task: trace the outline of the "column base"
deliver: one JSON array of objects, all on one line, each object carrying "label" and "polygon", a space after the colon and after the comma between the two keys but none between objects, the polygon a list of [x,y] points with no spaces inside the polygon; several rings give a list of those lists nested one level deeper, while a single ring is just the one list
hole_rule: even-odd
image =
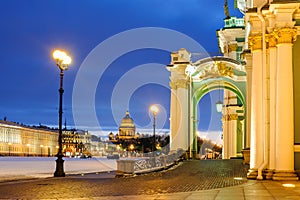
[{"label": "column base", "polygon": [[274,169],[266,169],[266,171],[265,169],[263,173],[266,180],[272,180],[274,171]]},{"label": "column base", "polygon": [[257,179],[258,173],[258,169],[249,169],[247,174],[247,178],[250,179]]},{"label": "column base", "polygon": [[274,171],[273,177],[272,178],[273,180],[282,181],[297,181],[298,179],[298,177],[295,171]]}]

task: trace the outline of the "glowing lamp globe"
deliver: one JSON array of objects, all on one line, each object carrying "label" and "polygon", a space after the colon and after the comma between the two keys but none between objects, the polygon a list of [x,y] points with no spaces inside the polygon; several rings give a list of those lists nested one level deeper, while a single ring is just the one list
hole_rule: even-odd
[{"label": "glowing lamp globe", "polygon": [[217,112],[221,113],[222,111],[223,103],[219,100],[216,104],[216,108]]}]

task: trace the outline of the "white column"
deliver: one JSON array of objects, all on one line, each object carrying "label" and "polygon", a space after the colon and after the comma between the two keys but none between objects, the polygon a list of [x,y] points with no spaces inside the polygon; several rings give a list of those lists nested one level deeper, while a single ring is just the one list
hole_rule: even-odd
[{"label": "white column", "polygon": [[170,85],[172,89],[171,96],[171,105],[170,118],[171,122],[170,127],[170,149],[172,150],[176,150],[179,148],[186,150],[188,149],[188,98],[188,94],[187,81],[184,79],[182,79],[175,78],[171,81]]},{"label": "white column", "polygon": [[263,102],[262,89],[263,80],[262,71],[262,54],[261,43],[262,35],[256,35],[251,38],[249,36],[249,42],[251,39],[252,47],[252,73],[251,102],[251,133],[250,156],[250,168],[249,172],[247,176],[249,178],[256,178],[259,165],[263,162],[263,122],[262,124],[263,115],[262,117],[263,111],[262,106]]},{"label": "white column", "polygon": [[188,136],[187,138],[188,130],[188,125],[189,127],[188,120],[188,100],[188,91],[186,87],[182,88],[178,88],[177,90],[178,104],[177,110],[179,110],[181,114],[176,116],[180,119],[176,122],[180,123],[178,125],[178,132],[176,140],[178,141],[178,148],[181,148],[185,150],[188,150]]},{"label": "white column", "polygon": [[269,167],[270,171],[275,169],[276,151],[276,139],[275,135],[276,131],[276,84],[276,57],[277,51],[276,46],[276,42],[274,37],[270,36],[268,40],[269,40],[269,58],[270,80],[269,84],[270,88],[270,116],[269,121],[270,119],[270,144],[269,163]]},{"label": "white column", "polygon": [[292,54],[292,45],[293,39],[296,34],[295,29],[289,28],[282,28],[276,32],[278,41],[277,44],[277,67],[276,102],[276,164],[275,171],[273,176],[273,180],[299,180],[294,172],[294,113],[293,90],[293,77]]}]

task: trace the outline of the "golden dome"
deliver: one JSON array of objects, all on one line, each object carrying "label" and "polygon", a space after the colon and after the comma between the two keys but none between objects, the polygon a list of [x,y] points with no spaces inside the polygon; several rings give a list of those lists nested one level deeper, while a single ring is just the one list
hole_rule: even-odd
[{"label": "golden dome", "polygon": [[134,122],[132,118],[130,117],[129,112],[130,111],[126,111],[126,115],[122,120],[120,126],[120,128],[135,128]]}]

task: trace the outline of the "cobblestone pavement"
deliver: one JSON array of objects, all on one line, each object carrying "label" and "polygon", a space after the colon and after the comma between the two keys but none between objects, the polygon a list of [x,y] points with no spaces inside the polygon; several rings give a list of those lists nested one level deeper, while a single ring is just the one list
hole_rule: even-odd
[{"label": "cobblestone pavement", "polygon": [[115,173],[105,173],[70,176],[62,178],[51,178],[30,180],[0,183],[0,198],[4,199],[8,198],[17,199],[46,199],[67,198],[71,199],[78,198],[88,198],[110,196],[118,197],[132,195],[152,195],[185,192],[206,190],[231,186],[242,184],[247,182],[246,176],[247,166],[243,165],[242,160],[187,160],[172,169],[160,172],[132,177],[118,178],[114,178]]}]

